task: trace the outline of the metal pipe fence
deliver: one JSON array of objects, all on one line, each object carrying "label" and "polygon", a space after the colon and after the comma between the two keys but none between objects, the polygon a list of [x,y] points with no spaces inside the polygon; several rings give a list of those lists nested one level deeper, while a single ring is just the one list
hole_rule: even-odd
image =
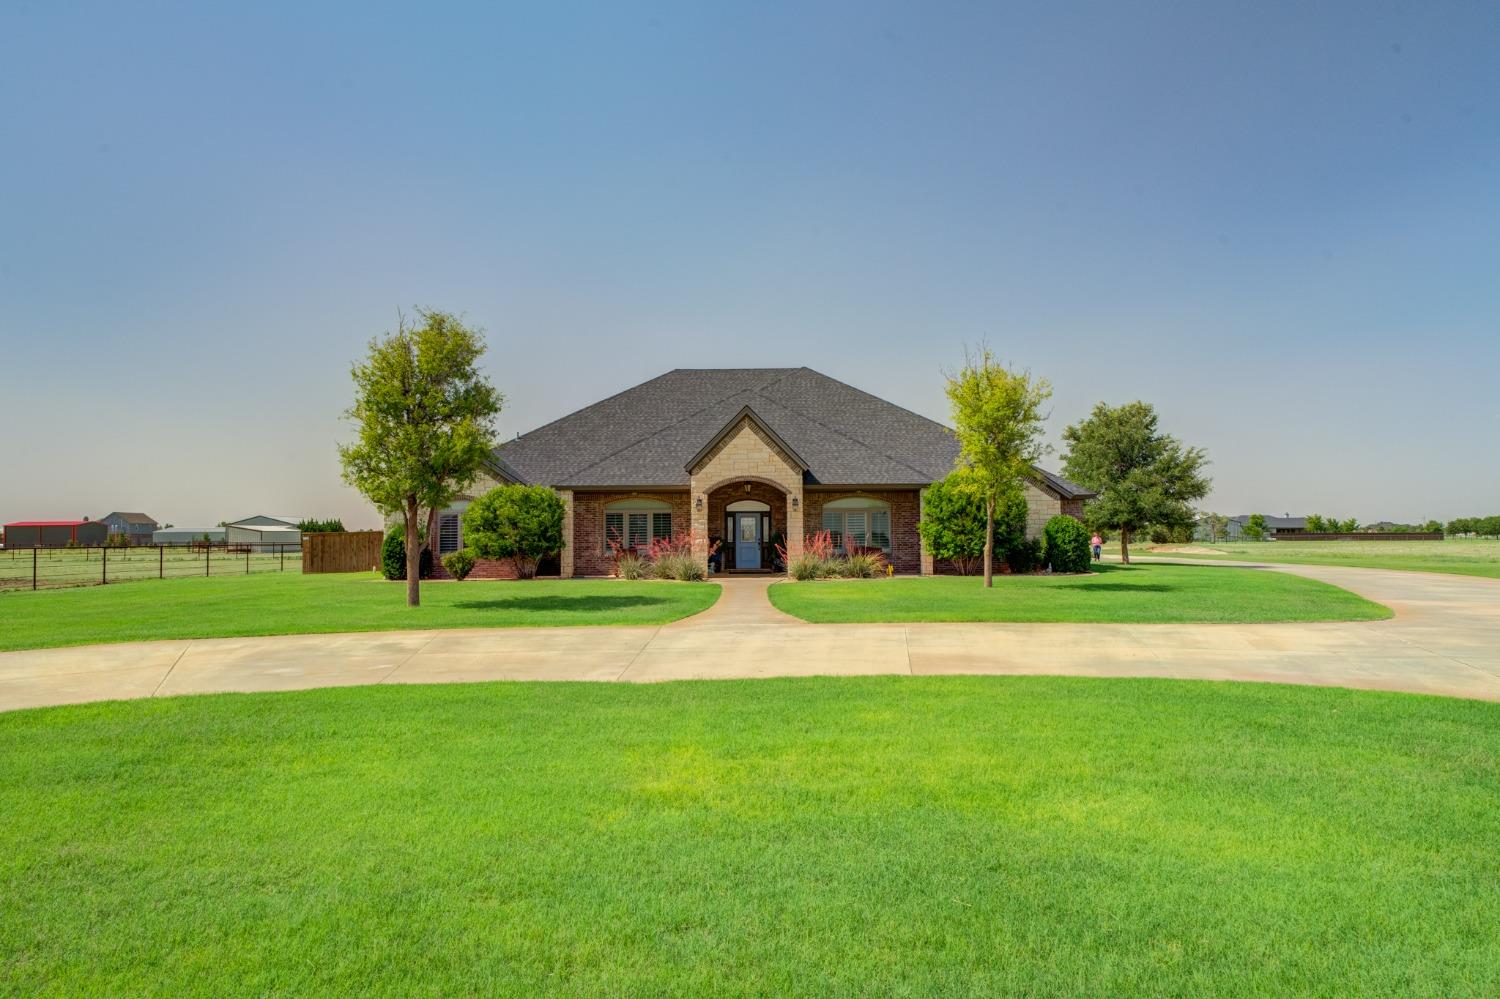
[{"label": "metal pipe fence", "polygon": [[199,577],[240,576],[272,572],[301,572],[302,551],[299,545],[264,543],[207,544],[197,543],[177,546],[97,546],[0,549],[0,590],[32,590],[113,584],[133,581]]}]

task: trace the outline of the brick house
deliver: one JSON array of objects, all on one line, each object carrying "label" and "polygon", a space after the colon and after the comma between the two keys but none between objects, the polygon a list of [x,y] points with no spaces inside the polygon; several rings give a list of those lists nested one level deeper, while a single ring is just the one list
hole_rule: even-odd
[{"label": "brick house", "polygon": [[153,543],[153,533],[160,527],[155,520],[144,513],[134,512],[120,512],[116,511],[98,519],[104,524],[112,538],[122,535],[127,536],[130,545],[149,545]]},{"label": "brick house", "polygon": [[[557,491],[565,504],[565,551],[539,572],[567,577],[608,575],[612,570],[610,537],[642,549],[653,540],[691,530],[696,552],[708,562],[711,539],[720,542],[717,567],[730,572],[771,572],[777,541],[793,556],[800,553],[805,534],[827,528],[837,545],[881,548],[897,573],[930,574],[944,570],[923,550],[917,530],[925,488],[954,469],[959,447],[949,428],[807,368],[677,369],[506,442],[497,449],[489,472],[470,492],[476,495],[501,482],[547,485]],[[1063,512],[1079,517],[1089,492],[1040,468],[1025,488],[1029,505],[1028,534],[1038,535],[1048,518]],[[462,500],[438,515],[438,554],[461,547]],[[508,564],[479,565],[475,577],[500,578],[515,575]]]}]

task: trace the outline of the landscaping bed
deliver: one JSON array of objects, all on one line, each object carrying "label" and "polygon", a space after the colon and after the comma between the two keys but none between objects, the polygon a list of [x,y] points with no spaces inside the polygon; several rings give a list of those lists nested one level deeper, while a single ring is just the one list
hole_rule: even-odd
[{"label": "landscaping bed", "polygon": [[770,601],[784,612],[814,623],[959,621],[1119,623],[1283,622],[1382,619],[1392,614],[1387,608],[1332,585],[1279,572],[1209,566],[1141,564],[1128,566],[1102,565],[1087,574],[997,576],[993,587],[985,590],[979,576],[903,577],[888,579],[779,583],[769,588]]},{"label": "landscaping bed", "polygon": [[646,685],[500,684],[344,689],[121,702],[0,715],[0,876],[0,993],[20,995],[931,994],[1495,994],[1500,978],[1500,704],[1343,690],[1177,681],[958,677],[773,680]]}]

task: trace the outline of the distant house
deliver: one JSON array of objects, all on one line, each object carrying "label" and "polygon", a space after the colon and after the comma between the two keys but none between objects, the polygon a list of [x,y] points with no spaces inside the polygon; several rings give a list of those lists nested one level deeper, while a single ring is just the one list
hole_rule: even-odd
[{"label": "distant house", "polygon": [[38,547],[94,546],[104,544],[108,536],[108,529],[102,522],[86,520],[34,520],[8,523],[4,525],[6,549],[16,549]]},{"label": "distant house", "polygon": [[224,543],[227,531],[223,527],[191,528],[170,527],[156,530],[152,535],[152,543],[158,545],[184,545],[206,541],[213,543]]},{"label": "distant house", "polygon": [[[1279,535],[1306,533],[1307,528],[1306,517],[1299,517],[1263,515],[1266,523],[1266,539],[1273,539]],[[1249,522],[1251,515],[1239,515],[1228,520],[1227,539],[1231,541],[1245,540],[1248,536],[1244,532],[1244,528]]]},{"label": "distant house", "polygon": [[106,525],[111,538],[124,534],[132,545],[148,545],[152,543],[153,532],[158,528],[158,523],[146,514],[137,512],[114,512],[100,518],[98,522]]},{"label": "distant house", "polygon": [[298,526],[302,521],[302,517],[269,515],[256,515],[225,524],[225,543],[236,544],[299,546],[301,542],[301,532]]}]

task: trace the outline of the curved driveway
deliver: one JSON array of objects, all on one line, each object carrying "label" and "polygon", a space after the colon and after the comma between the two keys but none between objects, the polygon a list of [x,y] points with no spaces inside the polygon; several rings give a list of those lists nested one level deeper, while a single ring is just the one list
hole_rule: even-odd
[{"label": "curved driveway", "polygon": [[1051,674],[1268,681],[1394,690],[1500,700],[1500,580],[1422,573],[1336,567],[1274,566],[1255,571],[1284,571],[1333,583],[1394,608],[1394,620],[1356,623],[1227,625],[1015,624],[898,624],[812,625],[788,617],[768,604],[765,578],[726,578],[722,599],[701,615],[659,627],[440,630],[167,641],[0,653],[0,710],[107,699],[232,691],[271,691],[342,685],[497,680],[659,680],[867,674]]}]

